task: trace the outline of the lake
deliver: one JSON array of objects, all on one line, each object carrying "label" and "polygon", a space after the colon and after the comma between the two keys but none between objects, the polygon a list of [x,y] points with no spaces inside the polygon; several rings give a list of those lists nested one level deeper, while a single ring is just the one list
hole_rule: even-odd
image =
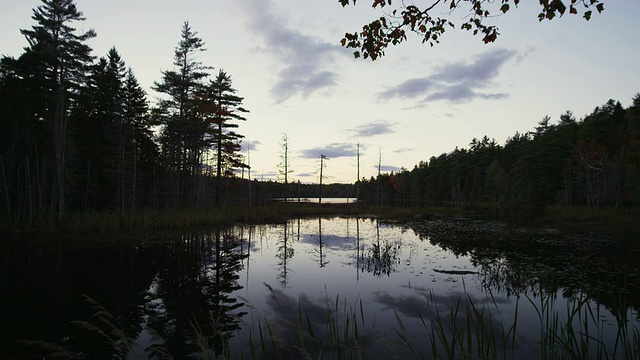
[{"label": "lake", "polygon": [[[286,198],[286,201],[292,203],[313,203],[336,204],[349,204],[357,202],[357,198],[335,198],[331,197],[325,198],[311,197],[313,198],[305,197],[299,198],[295,197]],[[285,198],[273,198],[272,201],[283,202],[285,201]]]},{"label": "lake", "polygon": [[564,234],[550,230],[533,231],[505,223],[460,219],[421,220],[394,224],[374,218],[333,217],[294,219],[285,224],[241,226],[207,230],[177,231],[114,238],[86,239],[78,238],[38,240],[18,237],[1,243],[2,273],[0,287],[2,339],[0,343],[0,358],[36,358],[57,353],[66,358],[199,358],[225,353],[228,358],[334,358],[442,358],[491,358],[526,359],[555,358],[638,358],[640,279],[637,239],[611,239]]}]

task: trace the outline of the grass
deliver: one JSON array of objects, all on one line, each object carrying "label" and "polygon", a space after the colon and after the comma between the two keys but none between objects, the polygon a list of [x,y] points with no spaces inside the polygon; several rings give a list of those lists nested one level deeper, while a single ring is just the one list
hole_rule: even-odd
[{"label": "grass", "polygon": [[[133,212],[123,212],[111,211],[70,213],[61,224],[53,216],[37,219],[35,227],[24,224],[14,224],[12,229],[7,228],[0,231],[54,233],[64,234],[85,233],[108,233],[126,232],[132,230],[161,230],[221,226],[242,223],[280,223],[294,217],[347,215],[378,216],[389,220],[430,219],[435,217],[468,216],[469,214],[461,209],[450,206],[408,207],[372,206],[357,204],[278,203],[272,203],[264,205],[249,207],[245,204],[217,208],[145,209]],[[528,216],[527,224],[538,227],[555,228],[571,232],[612,232],[616,234],[638,233],[637,219],[640,218],[640,209],[621,209],[605,208],[548,206],[543,214],[536,217]]]},{"label": "grass", "polygon": [[573,232],[612,232],[617,234],[630,233],[638,233],[638,229],[637,221],[640,217],[640,209],[636,208],[595,208],[583,206],[561,207],[563,206],[550,206],[545,209],[544,214],[538,218],[536,222],[539,226],[556,227]]},{"label": "grass", "polygon": [[109,233],[128,232],[132,230],[139,231],[178,229],[189,229],[205,227],[232,225],[242,223],[281,223],[290,218],[312,216],[358,215],[369,216],[380,216],[388,219],[429,218],[435,215],[451,215],[460,213],[458,209],[444,207],[424,208],[375,207],[352,204],[279,203],[270,204],[251,207],[241,205],[218,208],[148,209],[131,212],[119,212],[111,211],[70,213],[61,224],[53,217],[47,217],[40,219],[35,227],[22,226],[18,225],[13,231],[18,233],[31,232],[50,234],[55,233],[60,234]]},{"label": "grass", "polygon": [[[601,308],[583,295],[567,300],[566,306],[559,305],[557,295],[527,296],[523,305],[531,306],[540,325],[538,339],[522,339],[519,334],[520,297],[516,301],[515,312],[512,319],[502,318],[497,300],[489,293],[487,302],[481,305],[466,293],[457,302],[438,308],[432,294],[426,313],[418,313],[422,329],[409,328],[394,309],[395,325],[383,324],[389,332],[382,334],[376,330],[375,316],[366,315],[362,299],[352,304],[337,296],[333,300],[326,296],[324,321],[319,322],[306,307],[305,303],[299,298],[297,309],[289,309],[290,317],[257,316],[246,326],[248,335],[237,350],[230,348],[228,342],[234,335],[241,337],[239,330],[229,331],[219,324],[220,317],[212,315],[207,327],[192,321],[193,341],[196,346],[199,358],[208,359],[459,359],[518,359],[517,347],[520,342],[536,343],[538,355],[533,358],[548,359],[637,359],[640,354],[640,330],[637,312],[623,308],[615,314],[615,324],[608,324],[604,319]],[[96,312],[88,321],[78,321],[73,324],[103,342],[107,349],[113,349],[112,358],[125,358],[132,354],[146,354],[162,359],[180,358],[185,354],[174,354],[163,345],[164,341],[158,337],[150,348],[140,349],[134,338],[123,331],[114,318],[106,309],[87,297],[87,301]],[[104,355],[85,350],[74,354],[73,349],[47,343],[23,342],[25,346],[37,346],[43,351],[52,351],[47,355],[58,355],[67,358],[78,358]],[[214,335],[203,329],[217,329]],[[278,294],[270,289],[276,303]],[[613,294],[621,299],[625,297]]]},{"label": "grass", "polygon": [[[281,324],[298,329],[301,339],[311,339],[313,345],[310,351],[302,340],[297,346],[302,358],[361,359],[380,358],[413,359],[517,359],[516,348],[518,344],[518,319],[521,301],[517,300],[512,320],[501,317],[498,302],[488,293],[490,301],[482,306],[465,293],[458,301],[443,308],[436,307],[433,295],[429,301],[428,314],[418,314],[422,324],[421,333],[427,333],[426,338],[422,338],[406,326],[401,317],[394,311],[396,323],[392,330],[397,338],[375,336],[368,326],[361,300],[359,306],[351,307],[344,300],[341,307],[337,296],[333,307],[327,307],[326,332],[321,334],[313,330],[303,307],[298,308],[300,321],[296,324]],[[535,297],[526,296],[526,304],[530,305],[537,316],[540,326],[540,335],[538,339],[523,339],[536,342],[540,359],[636,359],[640,354],[640,329],[637,319],[629,318],[630,311],[624,310],[615,314],[615,334],[612,339],[609,332],[611,324],[606,323],[601,312],[601,307],[594,304],[584,295],[567,300],[566,306],[559,305],[555,294]],[[277,358],[289,358],[283,355],[287,349],[278,348],[275,344],[291,344],[278,337],[273,331],[259,331],[260,343],[274,344]],[[384,352],[370,350],[364,345],[386,339]]]}]

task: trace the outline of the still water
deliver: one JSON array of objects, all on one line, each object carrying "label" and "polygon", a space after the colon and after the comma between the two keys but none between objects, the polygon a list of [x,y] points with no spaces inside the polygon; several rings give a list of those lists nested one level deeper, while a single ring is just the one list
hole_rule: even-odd
[{"label": "still water", "polygon": [[428,358],[503,357],[517,359],[557,358],[570,355],[597,358],[637,358],[640,322],[637,309],[640,290],[636,239],[614,240],[563,235],[556,232],[524,230],[504,223],[456,219],[389,223],[373,218],[336,217],[292,220],[285,224],[244,226],[217,229],[138,235],[122,239],[67,239],[47,240],[15,239],[2,244],[1,321],[0,358],[35,358],[44,354],[86,358],[183,358],[225,353],[230,357],[259,358],[330,358],[336,353],[365,358]]}]

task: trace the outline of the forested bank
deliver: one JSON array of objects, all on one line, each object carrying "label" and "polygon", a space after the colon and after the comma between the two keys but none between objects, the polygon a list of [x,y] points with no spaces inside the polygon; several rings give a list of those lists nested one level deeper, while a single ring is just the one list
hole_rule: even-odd
[{"label": "forested bank", "polygon": [[220,68],[212,75],[213,67],[196,61],[197,54],[205,49],[203,41],[186,21],[181,30],[181,38],[174,51],[174,69],[162,71],[152,89],[162,96],[153,106],[135,76],[115,47],[98,58],[86,42],[97,35],[94,31],[79,32],[74,26],[85,19],[73,0],[43,0],[33,12],[33,28],[20,30],[28,44],[18,57],[3,56],[0,62],[0,211],[2,225],[20,224],[30,226],[44,220],[63,221],[67,213],[112,212],[133,212],[140,209],[178,208],[219,206],[239,185],[229,182],[248,167],[239,152],[242,135],[235,131],[247,112],[242,106],[243,98],[237,95],[230,75]]},{"label": "forested bank", "polygon": [[595,108],[591,114],[579,120],[568,110],[556,122],[546,115],[531,132],[515,133],[503,146],[486,136],[471,141],[468,148],[457,148],[419,163],[413,169],[362,180],[360,184],[360,199],[383,205],[418,206],[448,204],[460,207],[472,207],[480,205],[520,205],[536,208],[552,205],[602,207],[637,207],[640,203],[640,93],[633,98],[631,106],[624,108],[620,102],[612,100]]},{"label": "forested bank", "polygon": [[33,11],[33,27],[21,30],[28,44],[18,57],[3,56],[0,62],[0,227],[33,228],[42,223],[62,222],[70,214],[129,214],[148,210],[202,209],[265,204],[278,197],[357,197],[368,206],[399,206],[414,207],[450,205],[465,209],[487,204],[503,206],[518,205],[539,208],[549,205],[604,207],[637,207],[640,203],[640,95],[635,96],[631,106],[625,108],[617,101],[611,100],[580,120],[569,111],[556,120],[546,117],[530,132],[516,133],[502,145],[487,137],[472,140],[468,148],[459,148],[419,163],[411,170],[382,174],[350,184],[308,184],[288,183],[287,141],[284,137],[284,167],[279,169],[285,183],[249,179],[249,163],[240,152],[243,136],[238,127],[249,115],[228,73],[197,61],[197,53],[204,51],[204,42],[186,21],[181,30],[181,39],[174,49],[174,68],[161,72],[152,89],[162,97],[153,103],[115,47],[101,56],[95,56],[86,42],[97,35],[94,31],[79,32],[73,27],[85,18],[72,0],[42,0],[42,4]]}]

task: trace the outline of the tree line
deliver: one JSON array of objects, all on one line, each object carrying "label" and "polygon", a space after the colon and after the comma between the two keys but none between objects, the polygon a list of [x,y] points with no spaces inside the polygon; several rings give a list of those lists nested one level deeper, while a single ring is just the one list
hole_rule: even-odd
[{"label": "tree line", "polygon": [[196,55],[204,49],[204,42],[186,21],[181,30],[181,38],[174,52],[174,68],[163,72],[152,88],[163,97],[151,108],[146,93],[115,47],[97,59],[86,42],[97,35],[93,30],[81,33],[72,25],[85,19],[72,0],[43,0],[33,11],[33,27],[21,30],[28,44],[18,57],[3,56],[0,63],[0,216],[8,223],[16,221],[33,223],[44,218],[63,219],[68,212],[113,211],[135,211],[142,208],[181,207],[221,205],[223,191],[231,186],[222,179],[233,177],[234,171],[248,167],[239,151],[242,135],[237,132],[238,121],[246,120],[242,97],[238,96],[230,75],[223,70],[211,75],[213,68],[196,61]]},{"label": "tree line", "polygon": [[555,123],[546,115],[531,132],[513,134],[502,146],[486,136],[480,139],[474,138],[467,148],[459,148],[421,162],[412,169],[360,180],[360,200],[388,205],[417,206],[448,204],[463,207],[492,204],[497,205],[522,205],[538,208],[549,205],[605,207],[634,207],[640,205],[640,94],[636,94],[629,108],[624,108],[619,101],[609,100],[606,104],[596,107],[590,114],[579,120],[568,110]]},{"label": "tree line", "polygon": [[578,120],[568,111],[555,124],[546,116],[532,132],[514,134],[503,146],[486,137],[472,140],[468,148],[457,149],[419,163],[412,169],[359,180],[352,184],[297,185],[289,183],[288,138],[283,138],[283,161],[278,167],[285,183],[253,181],[239,177],[249,166],[239,151],[243,135],[236,130],[247,113],[229,74],[197,61],[197,54],[204,51],[204,42],[186,21],[181,28],[181,38],[174,50],[173,69],[164,71],[152,87],[162,98],[152,107],[134,72],[114,47],[101,57],[95,57],[86,42],[97,35],[93,30],[80,33],[72,25],[85,19],[72,0],[41,0],[42,4],[33,10],[33,27],[20,30],[28,44],[18,57],[2,56],[0,62],[0,226],[16,223],[33,225],[44,219],[63,220],[69,212],[115,211],[125,213],[147,208],[209,207],[241,202],[263,203],[274,197],[354,197],[373,205],[418,206],[448,204],[463,207],[486,203],[495,204],[621,206],[640,205],[640,93],[628,108],[613,100],[597,108],[583,119]]}]

